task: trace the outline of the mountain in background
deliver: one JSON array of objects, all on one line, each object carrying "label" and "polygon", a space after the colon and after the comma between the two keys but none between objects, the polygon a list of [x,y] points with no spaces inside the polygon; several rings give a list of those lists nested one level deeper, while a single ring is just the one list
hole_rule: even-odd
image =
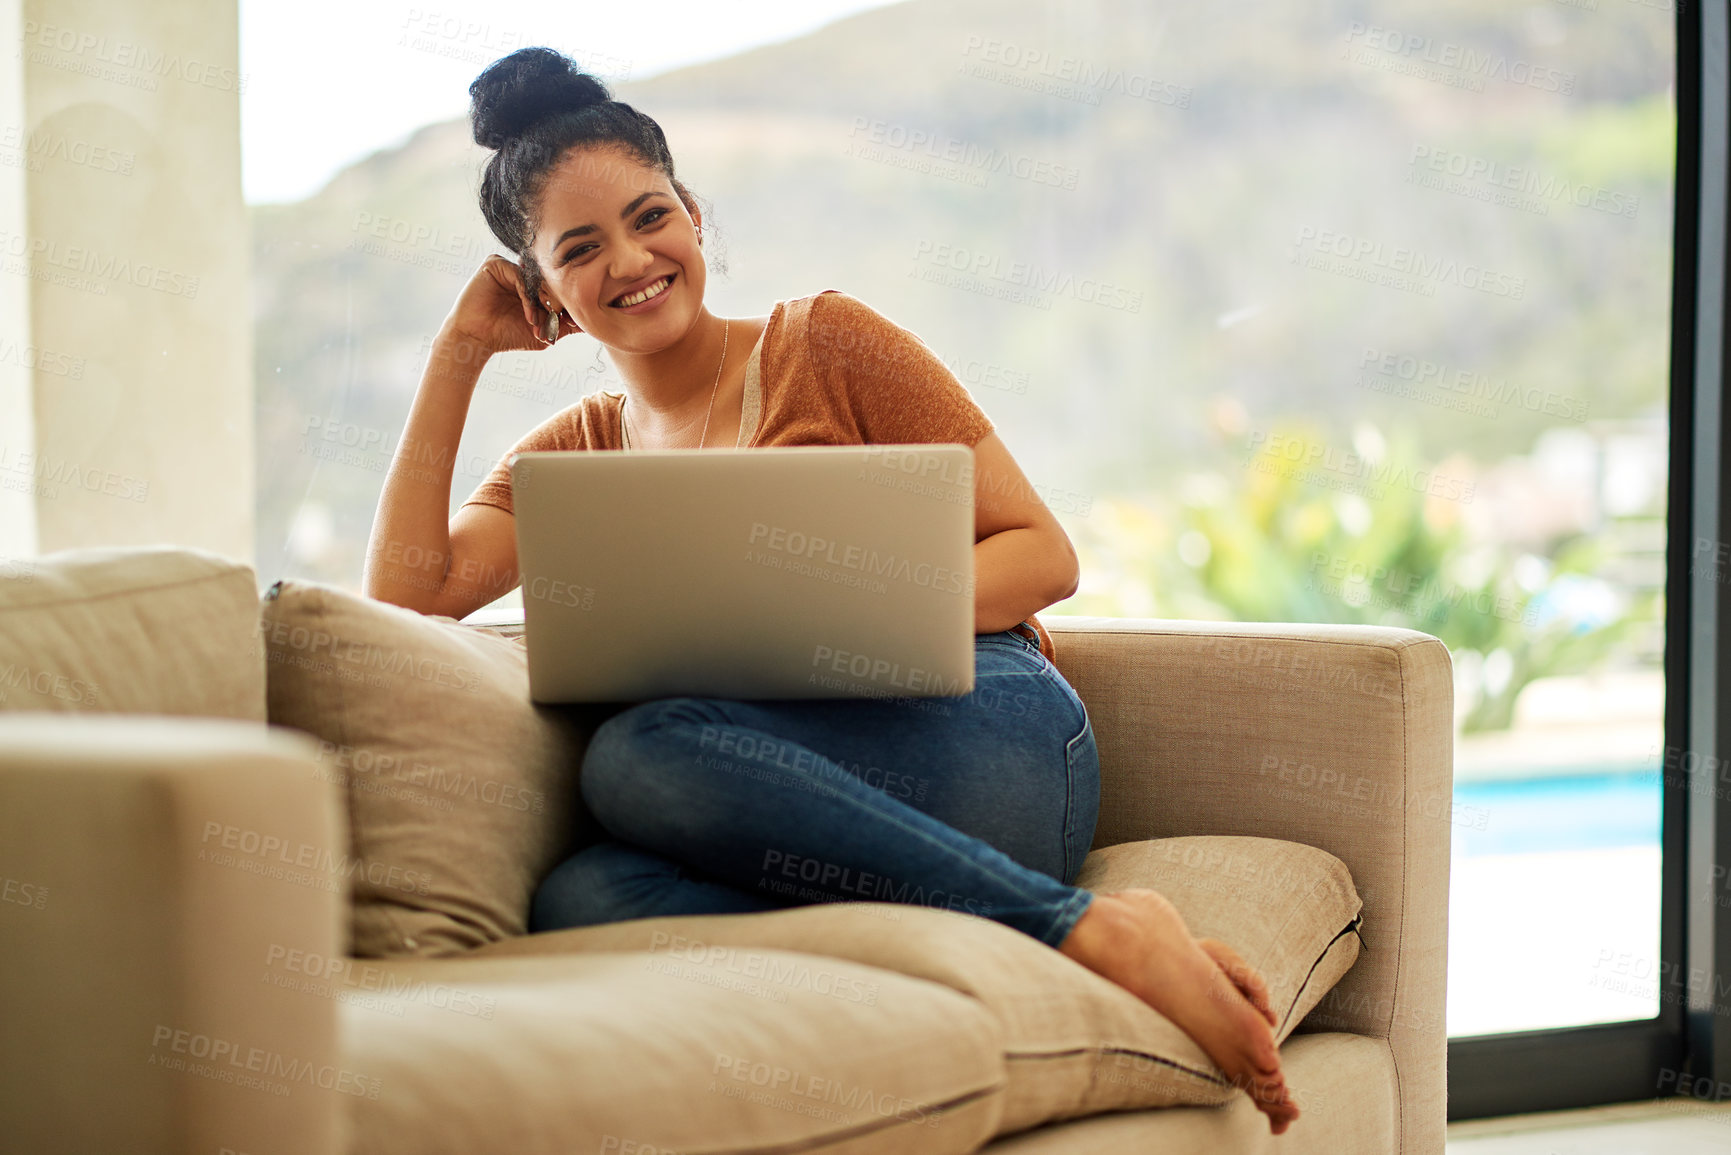
[{"label": "mountain in background", "polygon": [[[796,39],[614,88],[664,126],[683,180],[709,207],[710,308],[727,316],[763,315],[778,300],[841,287],[917,333],[955,368],[1035,482],[1051,493],[1172,495],[1187,472],[1242,466],[1244,435],[1298,415],[1346,438],[1361,420],[1412,437],[1427,462],[1463,454],[1487,465],[1527,450],[1558,418],[1513,407],[1489,420],[1354,387],[1370,350],[1389,351],[1580,400],[1598,417],[1648,412],[1663,402],[1669,330],[1672,40],[1668,15],[1634,4],[1366,3],[914,0],[845,19]],[[313,198],[254,209],[260,580],[296,576],[356,586],[380,488],[417,384],[427,342],[493,242],[474,203],[484,152],[459,120],[435,125],[344,170]],[[596,387],[621,388],[594,342],[575,336],[549,352],[497,357],[477,390],[453,485],[453,509],[522,433]],[[1491,267],[1523,283],[1519,301],[1440,281],[1427,293],[1391,290],[1297,261],[1324,235],[1462,264]],[[1004,268],[1021,261],[1055,278],[1108,282],[1140,303],[1134,311],[1049,292],[1032,305],[921,277],[942,245]],[[1456,157],[1603,195],[1599,206],[1540,196],[1498,205],[1484,178],[1454,189],[1423,187],[1421,157]],[[1447,84],[1411,74],[1472,53],[1471,68],[1443,68]],[[1568,78],[1568,95],[1509,75]],[[578,55],[607,45],[554,45]]]}]

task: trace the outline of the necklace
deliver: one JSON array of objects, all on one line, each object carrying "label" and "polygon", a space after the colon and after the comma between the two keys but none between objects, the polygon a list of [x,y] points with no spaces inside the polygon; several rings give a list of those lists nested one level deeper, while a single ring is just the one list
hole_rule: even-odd
[{"label": "necklace", "polygon": [[[724,340],[722,353],[715,380],[704,425],[697,448],[702,448],[706,436],[723,366],[725,362],[730,324],[730,319],[724,321]],[[630,449],[631,445],[625,409],[626,402],[622,401],[621,412],[621,430],[624,449]]]}]

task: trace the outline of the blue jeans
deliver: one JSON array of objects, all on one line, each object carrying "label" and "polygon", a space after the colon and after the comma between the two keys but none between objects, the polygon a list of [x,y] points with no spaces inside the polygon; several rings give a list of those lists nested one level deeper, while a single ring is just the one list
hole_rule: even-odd
[{"label": "blue jeans", "polygon": [[662,698],[632,705],[599,725],[582,760],[581,797],[611,839],[583,849],[550,872],[533,897],[529,929],[541,931],[657,916],[753,912],[826,901],[889,901],[945,907],[994,919],[1057,947],[1087,907],[1092,895],[1071,885],[1091,846],[1099,805],[1098,756],[1090,718],[1075,691],[1023,632],[976,634],[974,689],[964,697],[748,701],[695,697]]}]

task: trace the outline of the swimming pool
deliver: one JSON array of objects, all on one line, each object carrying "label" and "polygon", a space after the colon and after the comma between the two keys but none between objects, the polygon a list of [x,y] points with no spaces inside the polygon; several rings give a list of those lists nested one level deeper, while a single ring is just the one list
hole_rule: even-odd
[{"label": "swimming pool", "polygon": [[1453,831],[1453,854],[1467,857],[1637,846],[1659,846],[1661,825],[1661,776],[1652,769],[1630,769],[1619,772],[1593,773],[1535,779],[1499,780],[1458,783],[1454,790],[1458,818]]}]

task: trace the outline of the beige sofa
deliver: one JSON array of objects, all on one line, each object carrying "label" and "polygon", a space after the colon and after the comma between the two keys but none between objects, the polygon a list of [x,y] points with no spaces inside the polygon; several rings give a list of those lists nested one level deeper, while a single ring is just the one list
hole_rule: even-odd
[{"label": "beige sofa", "polygon": [[[1277,878],[1308,877],[1255,962],[1272,973],[1297,967],[1282,1055],[1304,1117],[1275,1139],[1245,1095],[1219,1087],[1160,1017],[1052,950],[986,919],[885,903],[838,904],[724,918],[642,920],[550,935],[508,935],[450,957],[348,958],[350,896],[316,865],[347,850],[350,812],[312,738],[266,723],[266,669],[254,572],[197,550],[76,551],[0,570],[0,1133],[7,1151],[337,1155],[341,1152],[992,1152],[996,1155],[1158,1152],[1440,1153],[1444,1147],[1446,1040],[1443,1024],[1451,788],[1452,683],[1447,651],[1432,637],[1400,629],[1048,617],[1062,670],[1087,705],[1099,745],[1104,797],[1084,886],[1167,889],[1195,931],[1233,940],[1243,896]],[[1331,910],[1343,884],[1364,949],[1280,956],[1310,902]],[[222,848],[262,829],[281,842],[267,869]],[[1219,1104],[1127,1109],[1169,1101]]]}]

